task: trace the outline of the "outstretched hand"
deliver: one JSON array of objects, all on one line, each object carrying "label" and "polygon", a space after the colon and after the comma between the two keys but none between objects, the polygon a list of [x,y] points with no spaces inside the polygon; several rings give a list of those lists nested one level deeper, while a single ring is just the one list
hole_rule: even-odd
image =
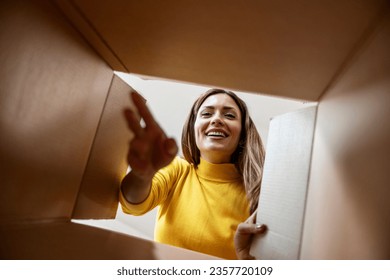
[{"label": "outstretched hand", "polygon": [[178,150],[175,140],[172,138],[168,138],[162,129],[156,121],[147,107],[143,98],[136,92],[131,92],[131,98],[140,115],[144,122],[144,126],[141,125],[140,120],[136,113],[130,109],[125,109],[124,113],[129,129],[135,134],[130,143],[127,159],[130,166],[131,166],[132,172],[141,178],[151,178],[157,171],[170,163],[174,158]]},{"label": "outstretched hand", "polygon": [[256,219],[256,215],[257,211],[256,211],[243,223],[239,224],[234,237],[234,242],[236,254],[238,258],[242,260],[246,259],[250,260],[251,259],[255,259],[250,253],[250,249],[254,235],[257,234],[264,234],[268,228],[264,225],[258,224],[255,223]]}]

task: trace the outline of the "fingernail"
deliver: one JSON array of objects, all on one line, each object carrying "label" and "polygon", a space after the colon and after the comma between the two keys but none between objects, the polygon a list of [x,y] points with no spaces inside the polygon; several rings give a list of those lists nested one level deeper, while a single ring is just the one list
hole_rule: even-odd
[{"label": "fingernail", "polygon": [[267,230],[267,226],[264,224],[259,224],[257,223],[255,227],[256,231],[261,232],[265,232]]}]

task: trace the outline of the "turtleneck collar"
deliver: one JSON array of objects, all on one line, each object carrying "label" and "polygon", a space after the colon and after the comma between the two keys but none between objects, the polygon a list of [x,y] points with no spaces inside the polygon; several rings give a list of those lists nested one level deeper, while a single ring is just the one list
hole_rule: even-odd
[{"label": "turtleneck collar", "polygon": [[234,164],[230,163],[218,164],[214,164],[207,161],[201,158],[200,157],[200,162],[198,166],[197,167],[197,171],[196,171],[198,175],[199,176],[206,179],[215,181],[226,182],[232,181],[241,180],[241,176],[236,168]]}]

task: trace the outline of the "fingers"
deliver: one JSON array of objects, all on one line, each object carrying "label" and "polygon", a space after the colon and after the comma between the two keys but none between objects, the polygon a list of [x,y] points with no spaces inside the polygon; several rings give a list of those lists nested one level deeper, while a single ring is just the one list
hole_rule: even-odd
[{"label": "fingers", "polygon": [[266,225],[260,224],[256,224],[242,223],[238,225],[237,232],[239,234],[260,234],[265,233],[267,229]]},{"label": "fingers", "polygon": [[236,253],[238,259],[254,259],[254,258],[250,253],[250,249],[254,234],[255,235],[264,233],[266,230],[266,226],[264,225],[249,223],[245,222],[240,224],[239,224],[234,237],[234,242]]},{"label": "fingers", "polygon": [[130,142],[130,146],[127,159],[129,164],[133,170],[139,173],[150,172],[155,172],[161,168],[169,164],[173,160],[177,153],[178,149],[176,142],[173,138],[167,138],[162,133],[152,141],[146,137],[134,137]]},{"label": "fingers", "polygon": [[[138,115],[134,112],[134,110],[126,109],[124,110],[125,117],[130,130],[134,131],[135,137],[142,137],[145,134],[145,132],[150,132],[151,135],[164,135],[164,137],[166,137],[164,132],[158,124],[154,118],[147,106],[146,106],[145,99],[141,95],[134,91],[133,92],[131,92],[131,98],[133,100],[133,102],[138,111],[140,117],[138,117]],[[140,117],[142,118],[145,124],[144,128],[143,126],[140,125]]]},{"label": "fingers", "polygon": [[155,172],[169,164],[174,158],[178,152],[178,148],[176,142],[173,138],[168,138],[164,132],[155,120],[147,107],[143,98],[137,92],[132,92],[131,97],[135,106],[146,124],[144,128],[140,123],[140,119],[134,111],[130,109],[125,109],[124,113],[129,129],[135,134],[131,141],[128,156],[128,162],[132,169],[140,174],[147,174]]},{"label": "fingers", "polygon": [[129,109],[125,109],[124,112],[125,118],[127,122],[127,124],[129,128],[135,135],[136,136],[140,137],[143,133],[143,129],[140,124],[140,120],[139,119],[133,111]]},{"label": "fingers", "polygon": [[156,122],[153,116],[150,111],[146,105],[145,99],[139,94],[137,92],[133,91],[131,94],[131,97],[134,104],[138,110],[138,111],[140,115],[143,119],[145,123],[146,126],[152,126],[156,124]]},{"label": "fingers", "polygon": [[165,135],[160,138],[159,145],[159,151],[160,149],[159,155],[159,159],[156,159],[157,162],[159,162],[158,167],[162,167],[167,165],[173,160],[176,155],[178,151],[178,148],[175,139],[171,138],[166,138]]}]

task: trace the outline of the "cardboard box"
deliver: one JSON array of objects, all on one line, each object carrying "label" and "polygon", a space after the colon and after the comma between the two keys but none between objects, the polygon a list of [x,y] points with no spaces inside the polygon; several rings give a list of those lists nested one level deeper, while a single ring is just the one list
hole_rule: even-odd
[{"label": "cardboard box", "polygon": [[127,169],[126,156],[130,135],[123,119],[122,110],[124,106],[131,106],[129,98],[130,87],[113,74],[113,70],[108,66],[71,25],[52,2],[43,1],[1,1],[0,59],[2,63],[0,83],[1,130],[0,141],[0,175],[1,184],[0,209],[0,259],[214,259],[214,257],[148,241],[110,231],[72,223],[71,218],[98,219],[115,218],[118,201],[118,190],[120,181]]},{"label": "cardboard box", "polygon": [[[115,148],[111,158],[102,157],[112,145],[111,132],[120,138],[120,125],[112,127],[117,117],[111,107],[124,96],[108,94],[115,80],[112,70],[117,70],[145,75],[319,102],[303,228],[300,259],[388,259],[390,250],[389,167],[389,78],[390,74],[389,49],[390,28],[388,0],[374,0],[325,2],[247,1],[244,6],[236,1],[141,1],[88,1],[43,0],[27,1],[1,1],[0,56],[0,102],[1,132],[0,139],[1,171],[0,221],[1,247],[1,258],[74,258],[92,255],[78,255],[77,247],[82,236],[89,238],[91,229],[68,222],[74,217],[93,218],[113,217],[115,210],[116,183],[125,171],[121,155],[122,144]],[[56,250],[51,250],[58,241],[55,235],[60,231],[69,232],[71,236],[66,243],[77,251],[73,254],[62,255]],[[105,240],[122,240],[120,236],[95,229],[102,239],[93,239],[82,248],[86,250]],[[29,248],[35,251],[34,242],[48,248],[40,254],[28,253]],[[101,258],[119,258],[127,256],[102,253]],[[195,253],[184,258],[206,258]],[[119,92],[126,94],[127,88],[118,85]],[[31,236],[27,245],[22,241],[26,236]],[[154,254],[145,254],[153,258],[160,258]],[[54,234],[45,242],[48,233]],[[151,243],[145,247],[160,246]]]}]

